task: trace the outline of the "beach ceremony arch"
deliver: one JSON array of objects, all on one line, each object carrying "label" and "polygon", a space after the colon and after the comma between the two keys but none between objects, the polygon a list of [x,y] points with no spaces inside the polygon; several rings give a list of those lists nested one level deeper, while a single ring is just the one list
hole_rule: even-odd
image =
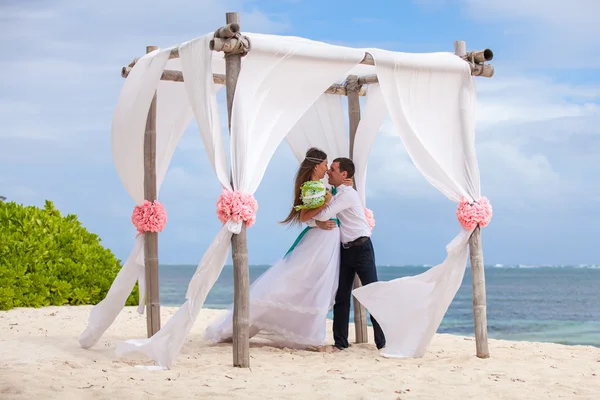
[{"label": "beach ceremony arch", "polygon": [[[309,147],[320,147],[331,157],[352,157],[356,166],[355,184],[365,208],[367,160],[376,135],[388,114],[414,165],[430,183],[458,205],[457,216],[462,230],[447,246],[447,259],[422,274],[363,286],[355,278],[355,326],[357,343],[367,342],[366,309],[379,321],[388,342],[381,354],[387,357],[421,357],[427,348],[461,285],[470,253],[473,282],[473,308],[477,357],[488,358],[485,283],[480,229],[489,223],[492,209],[486,198],[481,196],[479,170],[475,149],[475,76],[492,77],[495,69],[487,63],[494,56],[489,49],[467,53],[464,40],[454,42],[454,52],[408,54],[372,48],[355,49],[300,38],[240,32],[239,13],[226,13],[226,25],[209,34],[167,49],[147,46],[147,54],[122,69],[124,83],[113,116],[111,136],[114,164],[123,183],[136,205],[131,219],[138,231],[132,251],[111,286],[106,298],[92,309],[86,329],[78,339],[83,349],[94,346],[119,314],[137,281],[140,289],[139,313],[147,312],[147,338],[127,340],[116,347],[118,357],[131,352],[142,352],[162,367],[170,369],[228,257],[231,244],[234,273],[233,366],[249,368],[249,277],[246,229],[255,222],[258,205],[253,196],[277,147],[285,139],[300,162]],[[158,234],[166,223],[166,212],[157,197],[177,144],[194,117],[207,154],[223,190],[216,206],[223,225],[206,251],[189,284],[184,305],[161,328],[158,273]],[[216,95],[224,86],[226,91],[231,167],[229,172]],[[349,136],[346,131],[342,95],[348,98]],[[358,99],[363,95],[366,100],[362,111]]]}]

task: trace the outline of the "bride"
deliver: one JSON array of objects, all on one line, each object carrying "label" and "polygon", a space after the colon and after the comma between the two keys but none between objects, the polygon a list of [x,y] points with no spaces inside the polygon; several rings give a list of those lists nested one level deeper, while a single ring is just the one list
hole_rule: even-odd
[{"label": "bride", "polygon": [[[250,337],[259,335],[284,346],[299,348],[324,345],[326,337],[326,319],[329,311],[333,305],[338,284],[340,253],[340,233],[336,220],[330,220],[323,229],[307,227],[299,236],[290,250],[277,262],[260,276],[250,287]],[[306,210],[297,211],[295,207],[302,204],[301,187],[305,182],[323,180],[328,168],[327,155],[319,149],[311,148],[307,152],[296,175],[294,189],[294,205],[283,224],[301,224],[301,216]],[[231,339],[233,335],[232,318],[232,305],[225,314],[216,319],[206,330],[205,338],[214,342],[223,342]],[[326,207],[331,199],[331,194],[328,190],[324,203],[320,208]]]}]

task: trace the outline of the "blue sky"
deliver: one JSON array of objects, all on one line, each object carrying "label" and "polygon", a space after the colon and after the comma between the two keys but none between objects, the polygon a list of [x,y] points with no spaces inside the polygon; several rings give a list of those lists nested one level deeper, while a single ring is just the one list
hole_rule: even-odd
[{"label": "blue sky", "polygon": [[[356,47],[375,47],[408,52],[452,51],[454,39],[466,40],[468,49],[492,48],[496,75],[491,79],[477,79],[479,97],[477,141],[483,192],[494,204],[494,218],[483,234],[485,264],[600,264],[596,228],[600,221],[600,167],[597,161],[600,150],[600,31],[594,16],[600,15],[600,2],[593,0],[454,0],[374,1],[350,7],[346,2],[301,0],[273,1],[222,0],[174,0],[170,2],[121,1],[79,2],[72,0],[5,0],[0,3],[0,44],[4,50],[0,67],[0,194],[21,203],[39,205],[51,198],[63,213],[74,213],[123,260],[130,253],[135,231],[129,219],[133,205],[114,169],[110,148],[110,127],[112,114],[121,86],[120,68],[144,53],[146,45],[170,46],[213,31],[223,24],[225,11],[240,11],[243,31],[299,36]],[[376,140],[369,165],[368,204],[377,217],[374,239],[379,264],[434,264],[444,260],[445,246],[459,230],[454,213],[456,206],[428,184],[411,163],[388,120]],[[179,145],[160,194],[170,219],[160,238],[160,260],[166,263],[197,263],[220,226],[213,207],[221,189],[208,162],[195,126],[190,127]],[[249,231],[250,263],[272,263],[286,251],[298,232],[276,223],[285,217],[291,202],[291,185],[297,164],[285,141],[276,153],[256,195],[260,205],[257,224]]]}]

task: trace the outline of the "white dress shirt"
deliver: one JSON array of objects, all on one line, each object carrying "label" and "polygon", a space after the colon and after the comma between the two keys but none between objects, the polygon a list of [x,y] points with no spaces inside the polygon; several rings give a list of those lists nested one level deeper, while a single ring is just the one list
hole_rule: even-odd
[{"label": "white dress shirt", "polygon": [[[351,242],[361,237],[371,237],[371,230],[367,222],[361,200],[356,190],[350,186],[344,185],[340,185],[337,189],[337,193],[332,199],[328,206],[324,208],[321,212],[314,217],[314,220],[321,221],[326,221],[332,218],[338,218],[340,222],[341,243],[346,243]],[[306,224],[312,227],[316,226],[313,220],[309,220]]]}]

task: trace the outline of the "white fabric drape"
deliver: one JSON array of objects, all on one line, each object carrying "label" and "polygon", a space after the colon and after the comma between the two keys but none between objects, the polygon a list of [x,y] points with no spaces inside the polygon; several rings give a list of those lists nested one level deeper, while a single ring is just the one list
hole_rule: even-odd
[{"label": "white fabric drape", "polygon": [[[289,131],[332,82],[344,77],[352,67],[358,64],[364,55],[363,51],[322,44],[317,42],[288,40],[275,36],[251,34],[252,50],[246,57],[238,79],[232,112],[231,154],[233,186],[239,191],[253,194],[258,187],[274,151]],[[139,350],[157,362],[161,367],[169,368],[177,355],[203,304],[206,297],[219,275],[227,258],[227,251],[232,234],[240,232],[241,224],[230,221],[221,230],[205,254],[188,288],[187,301],[159,332],[149,339],[130,340],[117,347],[117,355]],[[211,161],[218,159],[217,119],[214,113],[204,112],[198,109],[217,103],[207,99],[215,93],[207,88],[211,85],[206,75],[212,76],[211,62],[201,60],[209,55],[208,42],[200,39],[180,48],[180,54],[186,86],[196,117],[209,115],[212,122],[212,144],[215,157]],[[218,176],[220,167],[215,165]],[[208,141],[203,137],[206,148]]]},{"label": "white fabric drape", "polygon": [[209,34],[195,40],[180,45],[180,58],[184,80],[185,90],[193,111],[205,149],[206,153],[219,181],[224,188],[231,188],[228,175],[226,154],[222,136],[220,117],[216,97],[216,93],[225,85],[215,85],[213,78],[213,52],[208,48],[208,44],[213,37]]},{"label": "white fabric drape", "polygon": [[232,170],[235,189],[251,193],[255,192],[263,176],[269,161],[279,144],[300,119],[311,105],[321,96],[331,83],[343,79],[350,70],[362,60],[364,53],[360,50],[328,45],[323,43],[266,35],[252,34],[252,51],[246,58],[240,75],[243,85],[238,84],[234,102],[232,124]]},{"label": "white fabric drape", "polygon": [[[144,169],[143,150],[145,126],[148,110],[155,91],[157,92],[156,161],[157,177],[157,191],[160,189],[176,146],[191,119],[191,112],[182,86],[159,82],[164,66],[169,58],[170,49],[148,53],[138,61],[123,85],[113,117],[111,135],[113,157],[117,171],[126,189],[137,205],[141,205],[144,200]],[[140,304],[138,311],[143,312],[145,297],[144,252],[144,235],[138,235],[131,253],[115,279],[106,297],[92,309],[86,330],[80,335],[79,342],[82,347],[89,348],[94,345],[113,322],[122,309],[137,280],[139,284]]]},{"label": "white fabric drape", "polygon": [[316,147],[324,151],[328,156],[329,161],[339,157],[348,157],[348,136],[345,122],[347,118],[344,113],[343,106],[343,96],[325,93],[321,95],[317,101],[310,107],[298,122],[290,131],[286,137],[286,139],[294,155],[299,162],[303,162],[307,150],[312,147]]},{"label": "white fabric drape", "polygon": [[381,126],[387,114],[384,98],[379,84],[371,84],[367,89],[365,105],[357,130],[354,143],[353,156],[353,161],[355,165],[356,188],[364,207],[366,207],[366,182],[368,157],[370,153],[372,145]]},{"label": "white fabric drape", "polygon": [[[453,201],[458,202],[463,195],[474,201],[480,198],[479,170],[475,155],[474,138],[474,128],[475,88],[468,64],[451,53],[415,54],[394,53],[374,49],[369,51],[374,57],[381,89],[393,123],[412,160],[428,181]],[[459,288],[464,275],[468,253],[468,240],[472,231],[463,230],[447,247],[448,254],[444,262],[417,276],[400,278],[387,282],[378,282],[357,289],[352,292],[379,322],[386,336],[387,344],[381,355],[392,357],[405,357],[422,356],[426,350]]]},{"label": "white fabric drape", "polygon": [[[150,338],[129,340],[118,345],[116,351],[118,356],[137,351],[144,353],[163,367],[170,366],[174,357],[178,354],[184,341],[200,311],[208,293],[218,278],[227,259],[232,232],[225,224],[220,230],[202,258],[189,285],[185,303],[157,333]],[[222,186],[227,189],[231,189],[227,174],[227,166],[216,94],[223,85],[214,85],[212,69],[212,52],[209,48],[209,42],[213,35],[208,35],[183,44],[179,49],[185,90],[195,116],[206,153]]]}]

